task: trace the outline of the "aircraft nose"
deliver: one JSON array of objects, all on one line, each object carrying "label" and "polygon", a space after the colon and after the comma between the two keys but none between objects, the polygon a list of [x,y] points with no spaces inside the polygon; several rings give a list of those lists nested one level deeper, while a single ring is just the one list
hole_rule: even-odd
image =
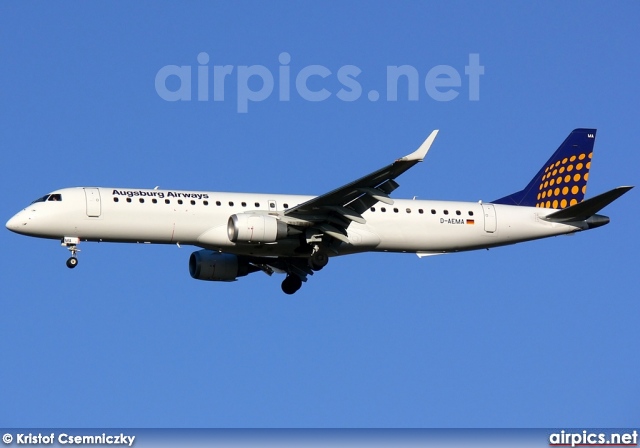
[{"label": "aircraft nose", "polygon": [[8,220],[6,224],[6,228],[11,231],[16,232],[18,232],[21,226],[22,228],[23,224],[23,220],[19,217],[20,213],[18,213]]}]

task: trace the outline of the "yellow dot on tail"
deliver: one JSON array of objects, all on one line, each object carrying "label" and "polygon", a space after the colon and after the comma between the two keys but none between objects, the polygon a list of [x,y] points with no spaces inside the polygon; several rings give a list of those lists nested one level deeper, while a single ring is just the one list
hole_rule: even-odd
[{"label": "yellow dot on tail", "polygon": [[579,190],[578,186],[574,185],[571,190],[572,195],[573,194],[577,194]]},{"label": "yellow dot on tail", "polygon": [[586,186],[585,184],[582,188],[582,193],[585,194],[586,194]]},{"label": "yellow dot on tail", "polygon": [[563,179],[562,176],[558,176],[560,177],[556,178],[556,184],[561,184]]},{"label": "yellow dot on tail", "polygon": [[574,181],[577,182],[581,179],[581,175],[579,174],[575,174],[573,178]]},{"label": "yellow dot on tail", "polygon": [[591,162],[587,162],[586,167],[588,171],[590,168]]},{"label": "yellow dot on tail", "polygon": [[554,208],[558,208],[558,200],[554,200],[552,206]]},{"label": "yellow dot on tail", "polygon": [[575,199],[571,199],[570,204],[571,206],[576,204],[579,202]]},{"label": "yellow dot on tail", "polygon": [[555,179],[551,179],[550,183],[548,184],[551,186],[553,186],[555,183]]},{"label": "yellow dot on tail", "polygon": [[589,153],[588,158],[591,159],[592,157],[592,153]]},{"label": "yellow dot on tail", "polygon": [[589,173],[585,173],[584,176],[583,175],[585,181],[587,181],[589,177]]},{"label": "yellow dot on tail", "polygon": [[554,191],[554,195],[557,196],[558,196],[560,192],[560,188],[556,187]]},{"label": "yellow dot on tail", "polygon": [[569,172],[573,171],[574,166],[573,165],[569,165],[567,168],[568,173]]},{"label": "yellow dot on tail", "polygon": [[584,166],[583,163],[579,163],[576,165],[576,169],[578,170],[582,170],[583,166]]},{"label": "yellow dot on tail", "polygon": [[567,201],[566,199],[562,199],[560,204],[561,208],[565,208],[567,205]]},{"label": "yellow dot on tail", "polygon": [[568,158],[564,158],[562,161],[562,164],[566,164],[568,160]]},{"label": "yellow dot on tail", "polygon": [[563,166],[564,167],[560,167],[559,172],[559,173],[563,173],[565,171],[565,167]]},{"label": "yellow dot on tail", "polygon": [[586,156],[584,153],[579,155],[579,160],[584,160]]},{"label": "yellow dot on tail", "polygon": [[564,188],[563,186],[562,193],[564,195],[566,195],[568,193],[569,189],[566,185]]},{"label": "yellow dot on tail", "polygon": [[571,176],[570,175],[566,175],[564,179],[564,182],[567,183],[571,180]]},{"label": "yellow dot on tail", "polygon": [[574,154],[572,157],[571,155],[570,161],[572,162],[576,160],[576,156]]},{"label": "yellow dot on tail", "polygon": [[546,205],[545,203],[546,208],[549,208],[550,206],[550,201],[546,201]]}]

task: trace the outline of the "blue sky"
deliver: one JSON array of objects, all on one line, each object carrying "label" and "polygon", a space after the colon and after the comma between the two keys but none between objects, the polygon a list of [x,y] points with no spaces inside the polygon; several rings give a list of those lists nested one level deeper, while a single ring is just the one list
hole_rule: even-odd
[{"label": "blue sky", "polygon": [[[345,3],[251,2],[247,3],[3,3],[0,7],[0,122],[2,213],[5,221],[35,198],[64,186],[92,186],[322,194],[413,151],[434,128],[442,130],[424,163],[402,176],[395,197],[490,201],[521,189],[574,127],[598,128],[587,197],[639,181],[637,141],[640,59],[637,3],[561,2],[530,4],[506,2],[349,2]],[[81,244],[80,266],[71,272],[64,264],[68,253],[55,241],[31,239],[2,230],[0,360],[0,421],[4,427],[614,427],[638,425],[640,390],[638,271],[638,192],[634,190],[606,209],[612,224],[589,232],[492,250],[421,259],[412,255],[366,254],[334,259],[293,297],[283,296],[278,279],[258,273],[226,285],[195,281],[188,274],[189,247]],[[274,75],[275,91],[263,101],[249,102],[247,113],[238,113],[239,67],[259,65]],[[207,67],[233,65],[223,101],[197,101],[197,56],[204,51],[210,58]],[[156,73],[167,65],[192,66],[192,101],[165,101],[155,88]],[[398,101],[386,101],[386,67],[413,66],[420,76],[419,100],[409,101],[401,83]],[[423,85],[428,72],[440,64],[454,68],[461,76],[456,99],[434,100]],[[308,88],[332,93],[325,101],[307,101],[296,92],[294,77],[311,64],[327,67],[332,75],[309,79]],[[357,66],[363,94],[354,101],[340,101],[337,73],[342,66]],[[479,82],[479,101],[471,101],[469,80],[464,71],[471,54],[478,54],[484,70]],[[290,54],[291,100],[279,101],[280,54]],[[247,86],[257,92],[263,84],[255,77]],[[367,98],[371,89],[381,93],[378,102]],[[169,89],[179,88],[176,77],[166,81]]]}]

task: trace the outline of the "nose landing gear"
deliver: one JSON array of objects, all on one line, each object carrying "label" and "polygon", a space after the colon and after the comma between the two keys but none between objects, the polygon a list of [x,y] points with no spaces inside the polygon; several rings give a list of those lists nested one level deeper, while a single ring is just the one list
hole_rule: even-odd
[{"label": "nose landing gear", "polygon": [[64,237],[61,242],[61,246],[65,247],[71,252],[71,256],[66,262],[67,267],[71,269],[75,268],[78,264],[77,253],[81,250],[77,248],[77,246],[81,240],[77,237]]}]

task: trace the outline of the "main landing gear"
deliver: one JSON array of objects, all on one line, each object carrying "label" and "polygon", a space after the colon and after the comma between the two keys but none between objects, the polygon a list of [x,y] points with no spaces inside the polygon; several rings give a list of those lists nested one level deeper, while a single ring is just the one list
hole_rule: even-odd
[{"label": "main landing gear", "polygon": [[302,285],[302,279],[298,275],[294,274],[288,274],[286,278],[283,281],[281,286],[282,290],[285,294],[292,295],[300,289]]},{"label": "main landing gear", "polygon": [[323,268],[328,264],[329,258],[327,254],[322,251],[316,250],[311,256],[308,260],[309,267],[314,271],[319,271]]},{"label": "main landing gear", "polygon": [[[298,291],[301,287],[304,280],[305,282],[307,275],[313,275],[314,271],[319,271],[328,264],[329,258],[326,252],[322,251],[316,246],[316,247],[311,255],[307,260],[307,265],[301,264],[293,264],[289,265],[288,273],[281,286],[282,290],[285,294],[291,295]],[[305,261],[299,260],[303,263]]]},{"label": "main landing gear", "polygon": [[71,256],[66,262],[66,266],[71,269],[75,268],[78,265],[77,252],[81,251],[77,247],[80,241],[80,239],[76,237],[64,237],[62,240],[61,245],[66,248],[71,252]]}]

